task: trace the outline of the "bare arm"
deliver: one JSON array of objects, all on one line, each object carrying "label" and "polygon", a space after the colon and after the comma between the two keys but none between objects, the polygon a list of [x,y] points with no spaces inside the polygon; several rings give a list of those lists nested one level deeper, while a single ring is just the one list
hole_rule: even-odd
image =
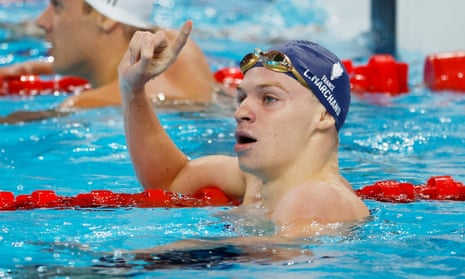
[{"label": "bare arm", "polygon": [[123,108],[126,138],[130,154],[139,179],[145,188],[161,188],[168,189],[177,174],[186,163],[188,159],[171,140],[159,121],[148,98],[145,93],[144,86],[148,81],[164,72],[169,66],[173,64],[185,43],[192,29],[192,22],[187,22],[183,27],[179,35],[170,46],[165,33],[160,31],[156,33],[144,32],[136,32],[131,40],[128,50],[122,59],[118,69]]},{"label": "bare arm", "polygon": [[25,62],[19,63],[8,66],[2,67],[0,69],[0,76],[6,76],[27,75],[50,75],[54,73],[52,67],[52,63],[43,61],[27,61]]},{"label": "bare arm", "polygon": [[60,117],[65,116],[70,114],[70,112],[63,111],[52,109],[48,110],[40,111],[17,111],[10,114],[5,117],[0,117],[0,124],[15,124],[19,123],[37,121],[55,117]]},{"label": "bare arm", "polygon": [[[52,63],[43,61],[27,61],[25,62],[19,63],[8,66],[2,67],[0,69],[0,77],[8,77],[24,75],[53,75]],[[0,117],[0,124],[15,124],[19,123],[28,122],[38,121],[50,118],[57,117],[61,117],[69,115],[71,111],[67,111],[61,108],[37,111],[17,111],[10,114],[4,117]]]},{"label": "bare arm", "polygon": [[167,70],[174,62],[187,40],[192,28],[192,24],[189,20],[184,25],[175,40],[170,44],[165,33],[160,31],[154,34],[147,32],[137,32],[132,39],[128,50],[122,60],[118,69],[123,108],[126,137],[130,155],[140,182],[146,188],[159,188],[182,193],[192,193],[202,187],[216,185],[232,197],[242,197],[245,191],[245,179],[239,168],[237,158],[225,156],[211,156],[189,161],[182,151],[177,147],[163,128],[156,115],[151,102],[144,91],[145,83]]},{"label": "bare arm", "polygon": [[[186,253],[187,260],[191,257],[190,252],[198,252],[215,257],[215,251],[219,251],[225,261],[239,261],[237,262],[249,261],[269,263],[273,262],[286,261],[294,259],[304,259],[312,256],[313,254],[309,249],[302,246],[307,242],[301,239],[297,240],[293,240],[276,237],[256,236],[249,237],[227,238],[193,239],[189,239],[148,249],[144,249],[131,251],[125,251],[122,253],[135,255],[135,259],[152,261],[157,258],[164,257],[170,257],[171,254],[178,254]],[[221,253],[222,249],[226,249],[229,253]]]}]

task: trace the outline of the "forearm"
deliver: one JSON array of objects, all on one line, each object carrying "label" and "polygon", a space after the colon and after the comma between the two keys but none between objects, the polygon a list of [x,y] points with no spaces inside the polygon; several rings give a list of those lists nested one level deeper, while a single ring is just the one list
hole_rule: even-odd
[{"label": "forearm", "polygon": [[179,255],[186,254],[187,258],[192,253],[210,255],[213,259],[216,255],[216,253],[220,253],[224,260],[252,261],[269,262],[287,261],[304,257],[309,257],[313,255],[312,251],[307,248],[303,247],[303,240],[293,242],[285,240],[283,243],[281,239],[275,239],[272,237],[256,236],[254,237],[220,238],[212,239],[188,239],[148,249],[143,249],[123,252],[137,255],[135,259],[146,260],[152,260],[155,258],[160,258],[169,257],[174,254]]},{"label": "forearm", "polygon": [[185,44],[192,28],[192,22],[188,21],[183,26],[182,30],[176,40],[170,44],[164,32],[136,32],[133,36],[127,51],[120,62],[118,70],[123,107],[125,130],[128,148],[138,177],[144,188],[160,188],[168,190],[178,174],[187,162],[186,156],[179,150],[163,128],[156,115],[151,103],[145,93],[145,85],[149,81],[165,72],[174,62]]},{"label": "forearm", "polygon": [[25,66],[28,71],[29,74],[44,75],[51,75],[55,73],[52,66],[53,66],[51,62],[39,61],[29,61],[31,62],[26,62]]},{"label": "forearm", "polygon": [[0,123],[5,124],[15,124],[19,123],[28,122],[38,121],[50,118],[57,117],[63,117],[71,113],[66,111],[61,111],[53,109],[48,110],[38,111],[17,111],[10,114],[5,117],[0,117]]},{"label": "forearm", "polygon": [[126,138],[129,151],[132,160],[138,177],[141,183],[146,189],[153,188],[160,188],[170,190],[171,183],[187,161],[186,157],[176,146],[163,128],[156,115],[150,101],[143,92],[137,94],[123,94],[123,108]]},{"label": "forearm", "polygon": [[10,66],[0,68],[0,76],[6,76],[27,75],[50,75],[54,73],[52,67],[52,63],[48,62],[40,61],[28,61],[22,63],[14,64]]}]

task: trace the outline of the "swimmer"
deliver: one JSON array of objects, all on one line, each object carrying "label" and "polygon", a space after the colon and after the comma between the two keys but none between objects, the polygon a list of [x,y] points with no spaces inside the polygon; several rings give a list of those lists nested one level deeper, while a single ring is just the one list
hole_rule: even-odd
[{"label": "swimmer", "polygon": [[[0,123],[12,123],[22,121],[23,114],[26,121],[37,120],[62,114],[73,109],[82,109],[121,105],[121,95],[119,91],[117,68],[118,64],[128,47],[132,34],[138,30],[146,30],[154,32],[162,29],[151,24],[151,17],[154,6],[153,1],[141,0],[123,0],[115,1],[93,0],[52,0],[35,22],[45,32],[45,38],[51,45],[50,54],[53,59],[52,63],[35,61],[24,62],[0,69],[0,76],[28,74],[51,74],[72,75],[84,78],[90,82],[92,89],[83,92],[69,97],[56,109],[36,113],[32,112],[17,112],[9,117],[0,119]],[[165,72],[146,84],[146,92],[153,100],[184,100],[196,102],[211,102],[215,83],[207,59],[198,46],[192,40],[188,40],[176,63]],[[170,42],[176,38],[177,30],[163,30]]]},{"label": "swimmer", "polygon": [[315,43],[295,40],[273,46],[267,51],[255,50],[244,57],[240,65],[245,77],[238,89],[238,106],[234,114],[237,125],[235,150],[237,157],[222,155],[208,156],[190,160],[174,143],[163,128],[145,91],[145,83],[165,72],[173,64],[187,41],[192,29],[192,22],[187,20],[175,41],[170,41],[166,32],[136,32],[118,68],[123,104],[124,122],[128,148],[139,180],[146,189],[161,188],[170,191],[190,194],[207,185],[217,185],[230,197],[242,199],[242,205],[265,209],[265,215],[280,229],[274,236],[291,239],[326,233],[331,224],[361,221],[370,215],[367,207],[355,193],[347,180],[340,174],[338,160],[339,131],[343,125],[349,109],[350,97],[350,85],[348,76],[340,60],[330,51]]}]

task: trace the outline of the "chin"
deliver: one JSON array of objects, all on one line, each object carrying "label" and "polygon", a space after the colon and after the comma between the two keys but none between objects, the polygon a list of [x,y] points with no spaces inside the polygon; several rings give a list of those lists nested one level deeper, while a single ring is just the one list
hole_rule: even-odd
[{"label": "chin", "polygon": [[258,177],[262,176],[260,174],[264,173],[263,168],[264,166],[262,165],[263,161],[264,160],[260,160],[260,162],[256,162],[242,158],[244,159],[239,158],[239,166],[242,171],[253,175]]},{"label": "chin", "polygon": [[245,172],[249,172],[253,169],[249,166],[251,165],[247,162],[247,158],[246,160],[243,156],[238,156],[239,164],[240,169]]}]

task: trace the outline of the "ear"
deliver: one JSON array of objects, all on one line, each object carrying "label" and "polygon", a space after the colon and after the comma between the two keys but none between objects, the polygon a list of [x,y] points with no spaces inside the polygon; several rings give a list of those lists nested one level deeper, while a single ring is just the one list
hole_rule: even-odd
[{"label": "ear", "polygon": [[321,130],[327,130],[333,128],[335,128],[335,120],[333,116],[330,113],[329,114],[325,108],[324,110],[322,110],[320,114],[320,118],[318,122],[317,128]]},{"label": "ear", "polygon": [[114,29],[119,23],[103,15],[99,14],[97,19],[97,23],[100,29],[104,32],[108,32]]}]

